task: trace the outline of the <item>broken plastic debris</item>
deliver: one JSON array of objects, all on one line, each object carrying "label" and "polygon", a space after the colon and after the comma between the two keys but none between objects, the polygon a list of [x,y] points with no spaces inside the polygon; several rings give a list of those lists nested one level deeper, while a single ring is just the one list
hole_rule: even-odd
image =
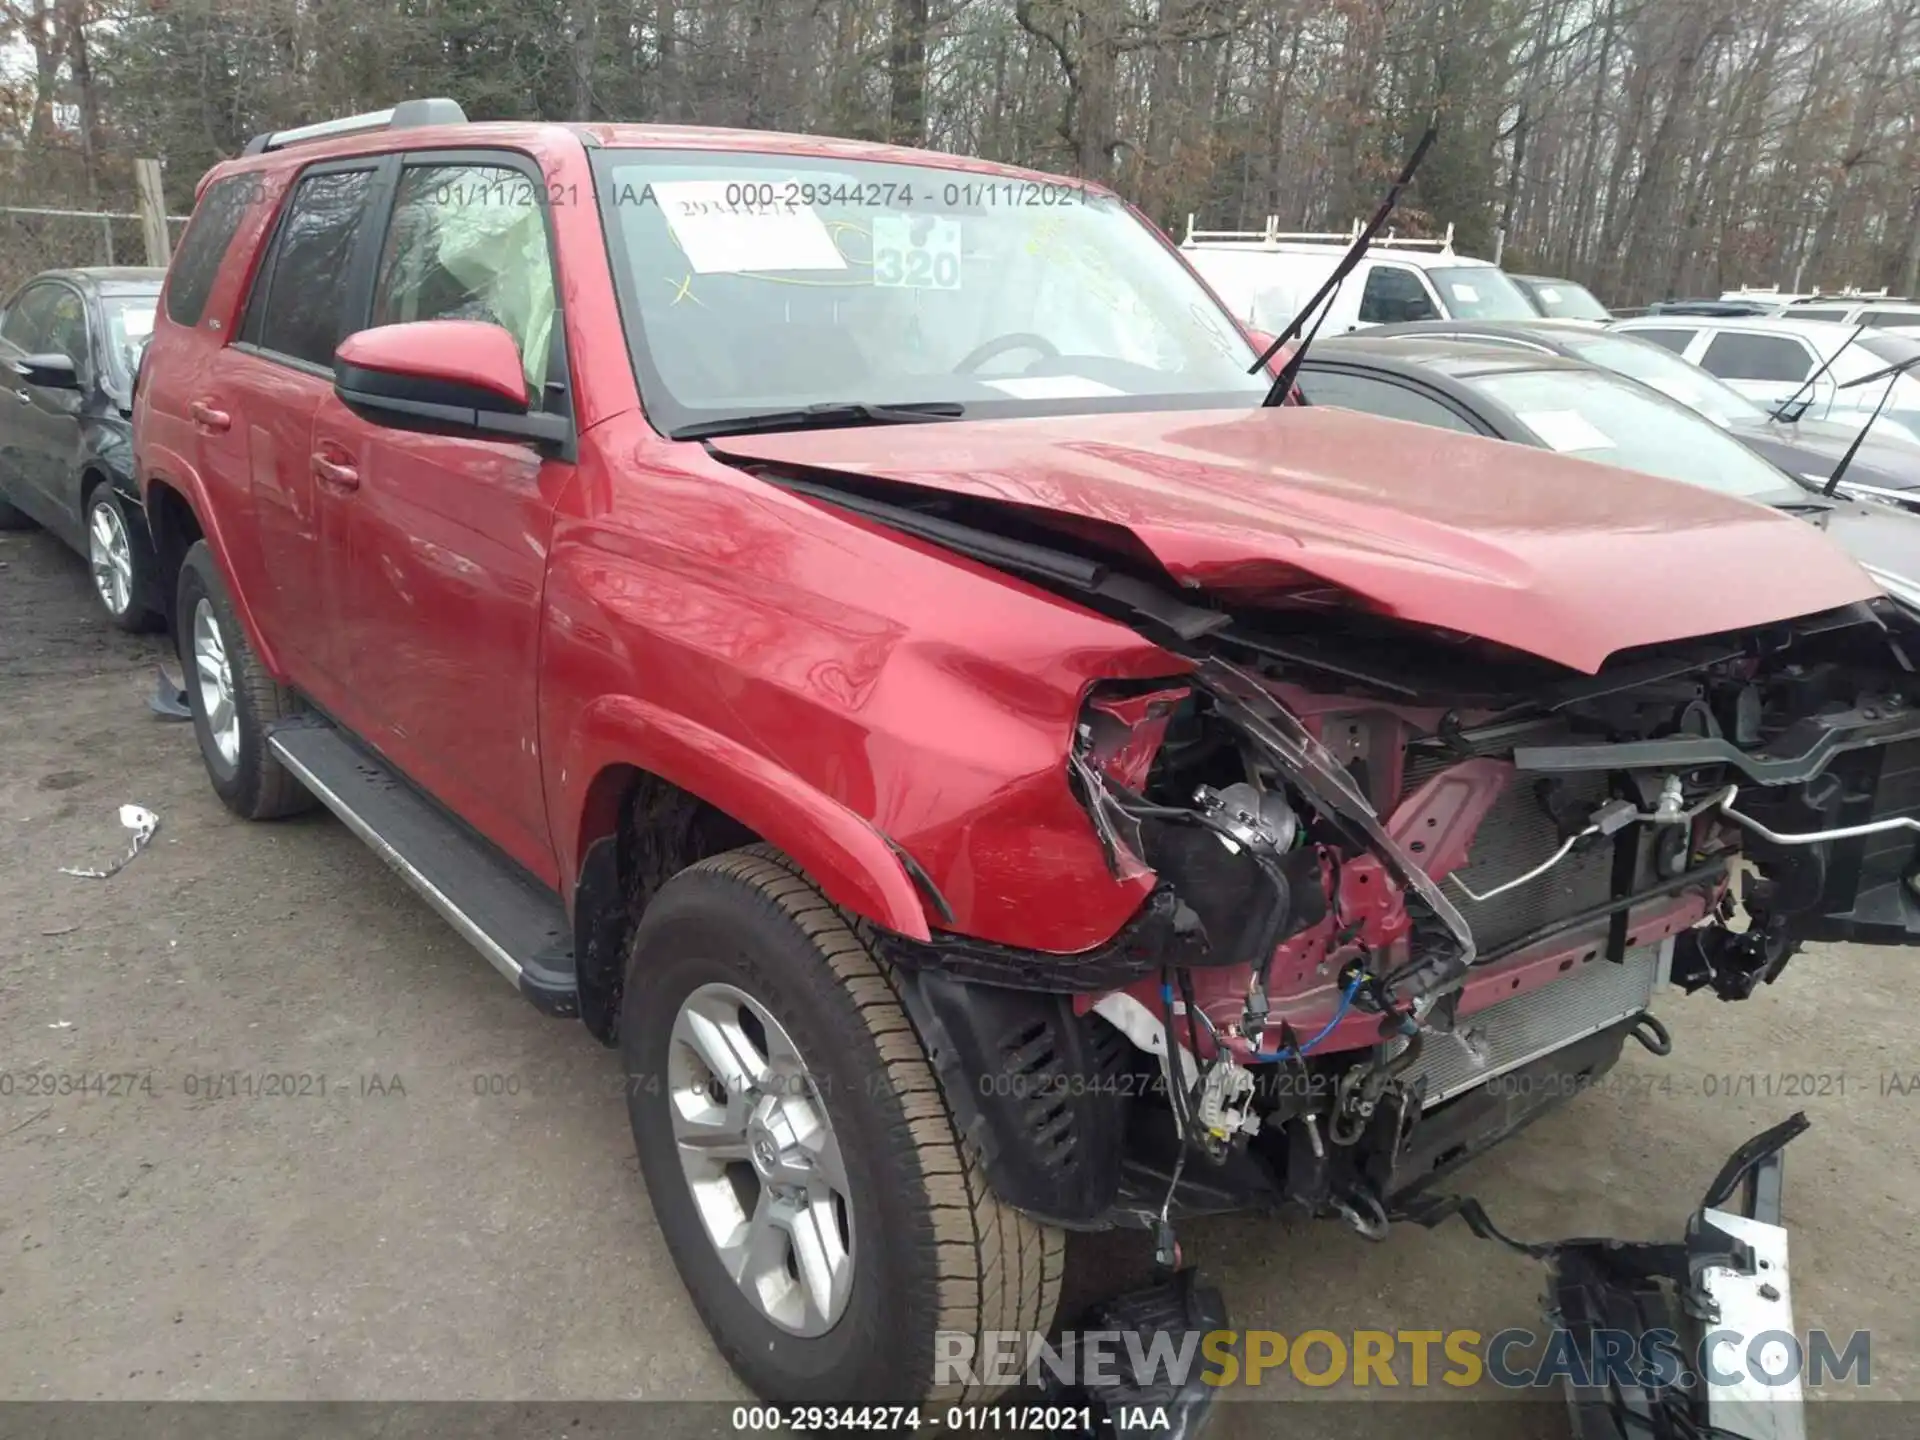
[{"label": "broken plastic debris", "polygon": [[165,665],[156,666],[156,687],[148,702],[149,710],[164,719],[179,721],[191,720],[191,714],[183,681],[176,681]]},{"label": "broken plastic debris", "polygon": [[74,1022],[64,1021],[50,1022],[48,1028],[52,1028],[58,1030],[62,1030],[72,1028]]},{"label": "broken plastic debris", "polygon": [[120,806],[119,815],[120,823],[134,835],[128,851],[105,869],[66,867],[60,867],[60,873],[80,878],[103,880],[111,877],[124,868],[144,849],[159,827],[160,821],[156,813],[138,805],[127,804]]}]

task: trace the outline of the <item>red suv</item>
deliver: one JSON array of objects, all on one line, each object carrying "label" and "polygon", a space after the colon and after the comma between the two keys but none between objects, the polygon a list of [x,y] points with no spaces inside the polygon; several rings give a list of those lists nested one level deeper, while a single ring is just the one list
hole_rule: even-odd
[{"label": "red suv", "polygon": [[639,1160],[664,1237],[716,1342],[754,1389],[775,1400],[885,1402],[965,1392],[935,1334],[1046,1329],[1057,1305],[1066,1230],[1142,1226],[1168,1261],[1181,1215],[1291,1205],[1377,1235],[1439,1178],[1612,1065],[1628,1037],[1665,1052],[1650,1006],[1662,982],[1743,998],[1809,937],[1912,941],[1920,748],[1912,623],[1829,540],[1791,517],[1684,485],[1334,408],[1274,406],[1250,342],[1161,236],[1103,188],[952,156],[806,137],[658,127],[466,124],[448,101],[260,138],[207,176],[169,278],[136,407],[137,474],[172,595],[195,730],[216,792],[241,817],[334,809],[531,1000],[619,1049]]}]

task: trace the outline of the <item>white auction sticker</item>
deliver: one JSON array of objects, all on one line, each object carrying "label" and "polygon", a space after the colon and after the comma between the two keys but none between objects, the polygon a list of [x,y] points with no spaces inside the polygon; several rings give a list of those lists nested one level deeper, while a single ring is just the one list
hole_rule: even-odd
[{"label": "white auction sticker", "polygon": [[1575,452],[1615,448],[1615,442],[1580,413],[1569,410],[1521,412],[1517,417],[1547,445],[1556,451]]},{"label": "white auction sticker", "polygon": [[847,263],[817,213],[808,206],[790,202],[742,203],[739,196],[750,187],[716,180],[657,182],[651,188],[673,234],[695,271],[702,274],[755,271],[844,270]]},{"label": "white auction sticker", "polygon": [[962,237],[960,221],[935,216],[913,215],[875,215],[872,224],[873,284],[883,286],[955,290],[961,288],[962,268]]},{"label": "white auction sticker", "polygon": [[1479,301],[1480,297],[1476,288],[1470,284],[1458,282],[1452,282],[1449,287],[1455,299],[1465,303],[1475,303]]}]

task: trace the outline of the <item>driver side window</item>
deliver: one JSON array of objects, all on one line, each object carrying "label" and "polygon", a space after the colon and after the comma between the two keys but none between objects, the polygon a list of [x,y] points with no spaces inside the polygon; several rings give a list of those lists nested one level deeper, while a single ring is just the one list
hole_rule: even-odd
[{"label": "driver side window", "polygon": [[1415,271],[1397,265],[1375,265],[1369,270],[1357,317],[1362,323],[1403,323],[1440,318],[1439,312]]},{"label": "driver side window", "polygon": [[477,320],[506,328],[519,349],[533,406],[540,410],[547,382],[556,312],[556,292],[539,183],[510,166],[464,165],[412,165],[402,173],[378,271],[371,326],[437,319]]},{"label": "driver side window", "polygon": [[0,337],[24,354],[45,353],[49,314],[57,287],[48,282],[28,287],[18,295],[0,322]]}]

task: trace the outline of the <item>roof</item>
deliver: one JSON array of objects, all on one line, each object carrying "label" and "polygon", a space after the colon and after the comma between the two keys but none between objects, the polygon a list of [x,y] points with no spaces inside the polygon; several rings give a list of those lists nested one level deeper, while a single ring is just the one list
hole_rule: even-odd
[{"label": "roof", "polygon": [[406,149],[513,147],[544,137],[572,135],[589,149],[667,149],[769,154],[939,168],[1074,187],[1078,191],[1110,196],[1110,188],[1094,182],[956,154],[867,141],[766,130],[682,125],[527,122],[429,124],[353,131],[282,146],[219,163],[208,174],[221,174]]},{"label": "roof", "polygon": [[163,283],[166,271],[156,267],[65,267],[38,272],[23,284],[42,279],[61,279],[85,288],[107,293],[120,292],[157,292]]},{"label": "roof", "polygon": [[1492,374],[1537,371],[1589,372],[1592,367],[1576,360],[1465,339],[1402,333],[1386,336],[1364,331],[1323,340],[1310,350],[1305,364],[1310,368],[1315,361],[1360,363],[1409,375],[1437,375],[1453,379],[1467,379]]},{"label": "roof", "polygon": [[1643,328],[1683,328],[1713,330],[1729,329],[1750,332],[1796,336],[1808,340],[1823,356],[1837,351],[1853,339],[1860,327],[1849,323],[1803,319],[1780,315],[1734,316],[1678,315],[1648,315],[1614,322],[1614,327],[1627,334]]},{"label": "roof", "polygon": [[[1337,260],[1350,246],[1330,241],[1323,243],[1292,241],[1267,242],[1260,240],[1199,240],[1184,241],[1180,247],[1183,253],[1223,253],[1301,256],[1332,263]],[[1397,245],[1385,246],[1376,240],[1363,259],[1369,261],[1389,260],[1423,270],[1443,268],[1498,268],[1493,262],[1447,250],[1425,250]]]}]

